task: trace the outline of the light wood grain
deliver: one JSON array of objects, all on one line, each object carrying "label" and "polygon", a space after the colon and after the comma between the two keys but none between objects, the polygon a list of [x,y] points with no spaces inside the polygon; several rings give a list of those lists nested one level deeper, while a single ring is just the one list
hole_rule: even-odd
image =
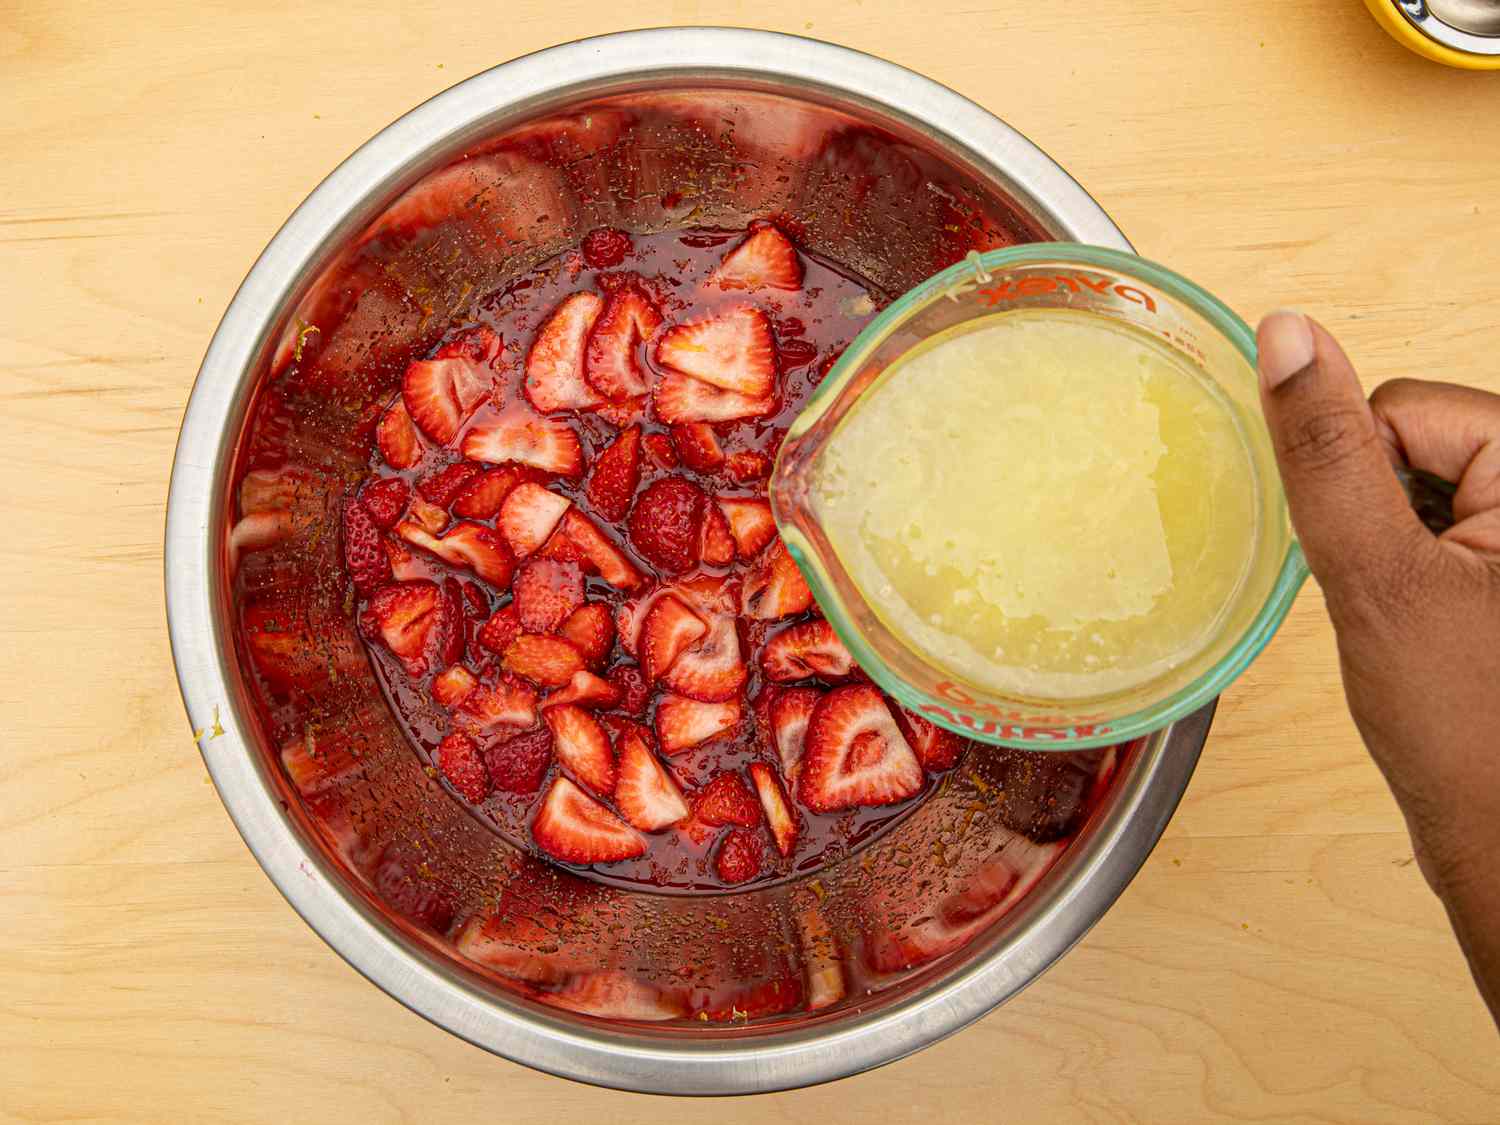
[{"label": "light wood grain", "polygon": [[340,158],[399,113],[464,76],[521,53],[585,34],[672,22],[756,25],[825,37],[913,66],[976,99],[1040,142],[1094,193],[1145,253],[1180,267],[1248,315],[1293,302],[1324,318],[1343,338],[1370,384],[1401,374],[1437,375],[1500,390],[1500,306],[1494,272],[1500,190],[1500,82],[1420,62],[1387,40],[1355,0],[1271,5],[1257,0],[1105,0],[1032,6],[983,0],[725,3],[553,0],[356,5],[40,4],[6,0],[0,25],[0,422],[7,468],[0,494],[0,726],[6,739],[0,813],[0,1117],[8,1121],[609,1120],[620,1125],[702,1114],[738,1121],[1481,1122],[1500,1120],[1500,1050],[1441,915],[1417,874],[1399,816],[1345,715],[1320,596],[1309,588],[1269,652],[1228,695],[1188,798],[1141,876],[1082,945],[1019,999],[962,1034],[890,1068],[820,1089],[698,1106],[586,1089],[497,1060],[426,1024],[356,976],[297,919],[253,863],[208,784],[176,696],[159,592],[163,504],[177,424],[203,347],[245,270],[284,217]]}]

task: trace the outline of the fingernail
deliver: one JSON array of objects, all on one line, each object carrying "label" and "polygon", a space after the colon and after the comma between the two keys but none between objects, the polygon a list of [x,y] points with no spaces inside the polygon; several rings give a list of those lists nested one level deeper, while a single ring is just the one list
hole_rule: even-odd
[{"label": "fingernail", "polygon": [[1315,346],[1310,324],[1303,314],[1295,310],[1279,309],[1263,318],[1257,330],[1258,364],[1260,377],[1267,390],[1274,390],[1296,373],[1310,366],[1315,358]]}]

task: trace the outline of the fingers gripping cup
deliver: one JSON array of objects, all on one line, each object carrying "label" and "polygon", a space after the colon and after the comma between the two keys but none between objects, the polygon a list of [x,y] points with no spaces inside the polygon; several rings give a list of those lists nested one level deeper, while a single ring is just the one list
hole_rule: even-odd
[{"label": "fingers gripping cup", "polygon": [[1183,278],[1126,253],[1079,245],[1035,244],[971,257],[924,283],[882,312],[853,342],[790,430],[776,466],[771,495],[782,534],[835,628],[869,674],[905,705],[969,737],[1006,745],[1060,749],[1104,745],[1157,729],[1209,701],[1249,664],[1280,623],[1307,572],[1292,535],[1258,401],[1252,332],[1229,309]]}]

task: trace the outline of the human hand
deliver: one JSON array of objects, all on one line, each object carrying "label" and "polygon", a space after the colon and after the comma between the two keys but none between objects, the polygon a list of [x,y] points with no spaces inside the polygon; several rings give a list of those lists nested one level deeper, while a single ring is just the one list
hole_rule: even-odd
[{"label": "human hand", "polygon": [[[1325,328],[1296,312],[1277,312],[1263,319],[1257,333],[1263,410],[1273,438],[1293,523],[1336,630],[1346,697],[1359,731],[1402,808],[1422,871],[1445,905],[1490,1008],[1500,1020],[1500,658],[1500,396],[1449,384],[1400,379],[1380,386],[1367,403],[1350,361]],[[1417,519],[1393,466],[1423,470],[1456,484],[1453,527],[1436,537]]]}]

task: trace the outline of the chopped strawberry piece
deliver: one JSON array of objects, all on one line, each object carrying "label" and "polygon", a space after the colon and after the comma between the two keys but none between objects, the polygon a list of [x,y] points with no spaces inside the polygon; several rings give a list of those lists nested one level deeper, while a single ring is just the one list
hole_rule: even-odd
[{"label": "chopped strawberry piece", "polygon": [[619,691],[620,699],[617,709],[629,714],[639,716],[644,714],[649,698],[649,686],[640,668],[634,665],[624,664],[609,670],[607,680]]},{"label": "chopped strawberry piece", "polygon": [[461,583],[451,576],[443,579],[442,592],[434,634],[439,661],[446,667],[457,663],[463,658],[466,638],[464,629],[465,607]]},{"label": "chopped strawberry piece", "polygon": [[948,769],[955,765],[963,747],[963,740],[956,734],[938,726],[920,715],[898,706],[894,711],[894,718],[922,766],[931,773]]},{"label": "chopped strawberry piece", "polygon": [[681,477],[665,477],[654,482],[641,494],[631,513],[629,524],[630,542],[641,556],[665,573],[677,573],[687,570],[697,561],[702,518],[706,497],[698,486]]},{"label": "chopped strawberry piece", "polygon": [[543,709],[543,717],[553,736],[553,752],[563,767],[578,781],[599,796],[608,796],[615,788],[616,770],[614,755],[607,734],[597,720],[583,708],[572,704],[560,704]]},{"label": "chopped strawberry piece", "polygon": [[439,768],[449,783],[463,798],[472,803],[478,803],[488,796],[491,790],[490,780],[473,739],[463,733],[452,733],[442,739],[437,748],[437,760]]},{"label": "chopped strawberry piece", "polygon": [[631,283],[617,288],[609,296],[587,339],[583,375],[592,388],[607,399],[618,401],[644,395],[648,389],[648,382],[638,357],[639,345],[653,335],[662,322],[661,314],[639,285]]},{"label": "chopped strawberry piece", "polygon": [[573,612],[563,623],[557,634],[573,644],[588,665],[596,667],[602,665],[612,648],[615,634],[614,622],[607,606],[601,603],[590,603],[582,606]]},{"label": "chopped strawberry piece", "polygon": [[660,433],[646,434],[642,440],[643,448],[655,467],[666,470],[677,467],[679,463],[678,456],[668,436]]},{"label": "chopped strawberry piece", "polygon": [[421,431],[438,443],[446,446],[455,439],[464,423],[491,394],[493,375],[490,365],[499,352],[499,337],[492,335],[494,349],[488,360],[477,360],[465,354],[414,362],[407,368],[403,381],[403,401],[410,418]]},{"label": "chopped strawberry piece", "polygon": [[758,835],[741,829],[737,829],[727,834],[719,848],[715,862],[715,869],[720,879],[726,884],[733,885],[748,881],[760,873],[764,854],[763,843]]},{"label": "chopped strawberry piece", "polygon": [[707,633],[708,625],[678,598],[667,595],[656,599],[642,624],[638,649],[642,668],[648,680],[654,681],[662,676],[685,650]]},{"label": "chopped strawberry piece", "polygon": [[478,680],[469,669],[460,664],[453,664],[435,677],[432,684],[432,693],[434,698],[441,706],[451,709],[462,703],[478,686]]},{"label": "chopped strawberry piece", "polygon": [[493,464],[515,462],[572,479],[581,478],[583,471],[582,447],[577,435],[569,425],[560,419],[544,418],[523,410],[512,410],[498,417],[476,424],[464,437],[461,448],[464,458]]},{"label": "chopped strawberry piece", "polygon": [[664,753],[673,755],[702,744],[734,728],[741,718],[741,706],[737,700],[713,703],[705,702],[679,695],[668,694],[662,696],[657,705],[655,723],[658,741]]},{"label": "chopped strawberry piece", "polygon": [[499,513],[504,501],[515,488],[524,483],[537,481],[541,474],[527,466],[505,465],[484,471],[459,489],[451,503],[451,510],[457,516],[473,519],[492,519]]},{"label": "chopped strawberry piece", "polygon": [[706,506],[702,526],[699,553],[703,562],[715,566],[727,566],[735,560],[737,547],[727,519],[717,504],[710,503]]},{"label": "chopped strawberry piece", "polygon": [[575,673],[584,669],[583,658],[575,647],[568,642],[556,637],[523,633],[510,643],[504,652],[501,662],[508,671],[546,687],[560,687],[567,683]]},{"label": "chopped strawberry piece", "polygon": [[764,454],[757,451],[738,451],[728,456],[724,468],[728,476],[741,483],[747,483],[764,479],[770,476],[773,465],[772,460]]},{"label": "chopped strawberry piece", "polygon": [[783,775],[791,782],[796,782],[804,749],[806,729],[813,710],[823,693],[817,689],[804,687],[785,689],[777,692],[770,702],[769,713],[772,737],[782,768]]},{"label": "chopped strawberry piece", "polygon": [[470,461],[459,461],[449,465],[419,482],[416,489],[427,502],[446,509],[462,489],[484,472],[480,466]]},{"label": "chopped strawberry piece", "polygon": [[513,603],[496,611],[480,630],[477,639],[481,646],[497,654],[503,654],[509,646],[523,631],[516,608]]},{"label": "chopped strawberry piece", "polygon": [[563,300],[542,325],[527,357],[523,392],[534,407],[544,413],[566,409],[588,409],[601,405],[604,401],[584,379],[584,344],[603,306],[603,301],[598,294],[586,291],[573,294]]},{"label": "chopped strawberry piece", "polygon": [[361,596],[367,596],[392,578],[390,561],[385,549],[381,532],[366,507],[351,496],[345,500],[342,524],[342,543],[345,566],[356,590]]},{"label": "chopped strawberry piece", "polygon": [[515,565],[515,557],[502,534],[487,525],[462,520],[437,539],[411,523],[402,522],[397,531],[406,541],[431,553],[450,565],[472,571],[483,580],[502,590],[509,586]]},{"label": "chopped strawberry piece", "polygon": [[651,747],[644,731],[633,725],[620,735],[618,774],[614,797],[616,806],[627,821],[637,828],[649,832],[661,831],[687,818],[690,811],[679,787],[661,765]]},{"label": "chopped strawberry piece", "polygon": [[513,580],[514,602],[524,631],[530,633],[554,633],[570,615],[584,604],[584,578],[578,564],[542,558],[530,558],[520,566]]},{"label": "chopped strawberry piece", "polygon": [[515,556],[523,560],[541,547],[553,533],[571,504],[569,500],[533,482],[519,484],[507,497],[501,507],[498,523]]},{"label": "chopped strawberry piece", "polygon": [[761,823],[762,813],[758,803],[737,772],[725,772],[716,776],[695,795],[693,805],[696,818],[706,824],[714,826],[731,825],[754,827]]},{"label": "chopped strawberry piece", "polygon": [[415,525],[432,535],[438,535],[449,523],[449,515],[444,509],[432,504],[419,496],[411,500],[407,518]]},{"label": "chopped strawberry piece", "polygon": [[725,463],[725,454],[712,427],[702,422],[680,423],[671,427],[670,438],[681,462],[694,471],[705,473],[714,471]]},{"label": "chopped strawberry piece", "polygon": [[746,579],[743,594],[743,610],[749,615],[760,620],[774,620],[804,612],[812,606],[813,598],[807,582],[782,542],[778,539],[762,555]]},{"label": "chopped strawberry piece", "polygon": [[708,634],[681,654],[662,675],[662,682],[675,692],[701,701],[716,702],[731,699],[739,693],[749,676],[741,655],[740,640],[735,619],[727,615],[717,614],[710,617]]},{"label": "chopped strawberry piece", "polygon": [[517,793],[534,793],[540,786],[552,759],[552,735],[546,728],[523,733],[492,746],[484,754],[484,763],[494,789]]},{"label": "chopped strawberry piece", "polygon": [[596,269],[607,268],[619,265],[633,250],[632,242],[628,234],[618,229],[605,227],[593,230],[582,240],[580,251],[585,262],[591,268]]},{"label": "chopped strawberry piece", "polygon": [[763,762],[754,762],[748,768],[773,838],[780,854],[788,858],[794,849],[798,833],[798,824],[773,769]]},{"label": "chopped strawberry piece", "polygon": [[797,252],[785,235],[773,226],[767,225],[755,230],[728,254],[710,278],[710,284],[727,289],[742,288],[746,289],[769,288],[794,292],[801,287],[803,271]]},{"label": "chopped strawberry piece", "polygon": [[904,739],[879,691],[869,684],[853,684],[833,689],[818,702],[809,720],[804,753],[797,786],[799,802],[815,812],[830,812],[857,806],[878,806],[904,801],[919,792],[924,779],[920,763]]},{"label": "chopped strawberry piece", "polygon": [[658,363],[713,387],[750,399],[764,399],[771,395],[775,385],[776,363],[774,343],[769,323],[764,313],[750,305],[739,305],[706,318],[673,326],[662,335],[655,352]]},{"label": "chopped strawberry piece", "polygon": [[610,402],[596,409],[595,413],[601,418],[620,429],[640,424],[644,417],[646,397],[642,395],[615,402]]},{"label": "chopped strawberry piece", "polygon": [[410,498],[410,487],[404,479],[392,477],[374,480],[365,487],[360,496],[360,501],[377,527],[383,530],[388,530],[395,525],[403,513]]},{"label": "chopped strawberry piece", "polygon": [[427,567],[419,561],[416,556],[396,539],[385,539],[384,547],[391,567],[392,577],[399,583],[426,577],[429,572]]},{"label": "chopped strawberry piece", "polygon": [[634,590],[645,581],[645,577],[604,532],[574,507],[564,515],[558,534],[575,548],[586,567],[617,588],[624,590]]},{"label": "chopped strawberry piece", "polygon": [[410,675],[421,675],[428,669],[427,648],[437,621],[442,596],[437,584],[426,579],[412,582],[385,586],[375,592],[361,616],[361,624],[366,634],[377,637],[400,659]]},{"label": "chopped strawberry piece", "polygon": [[653,408],[657,419],[668,424],[695,422],[720,422],[764,416],[774,413],[776,404],[774,396],[752,397],[719,388],[708,383],[673,370],[663,372],[652,394]]},{"label": "chopped strawberry piece", "polygon": [[551,785],[531,826],[533,839],[541,849],[562,862],[580,864],[612,862],[641,855],[647,850],[645,838],[567,778],[559,777]]},{"label": "chopped strawberry piece", "polygon": [[620,690],[612,683],[587,670],[582,670],[575,673],[566,686],[551,693],[541,702],[544,712],[548,707],[571,704],[586,708],[605,710],[614,708],[621,700]]},{"label": "chopped strawberry piece", "polygon": [[377,444],[386,463],[398,470],[411,468],[421,459],[422,451],[416,429],[403,402],[397,401],[386,410],[378,425],[376,434]]},{"label": "chopped strawberry piece", "polygon": [[815,676],[832,679],[848,675],[855,666],[852,657],[827,620],[818,619],[790,626],[772,637],[762,652],[762,667],[767,678],[775,682],[788,682]]},{"label": "chopped strawberry piece", "polygon": [[776,537],[776,527],[769,503],[763,499],[721,496],[716,501],[727,520],[740,558],[745,559],[753,558]]},{"label": "chopped strawberry piece", "polygon": [[624,431],[595,458],[585,493],[600,517],[613,522],[625,519],[641,479],[641,429],[636,425]]},{"label": "chopped strawberry piece", "polygon": [[494,685],[480,684],[458,706],[455,715],[456,721],[481,732],[488,732],[500,727],[528,728],[536,723],[536,691],[527,684],[509,677],[503,677]]}]

